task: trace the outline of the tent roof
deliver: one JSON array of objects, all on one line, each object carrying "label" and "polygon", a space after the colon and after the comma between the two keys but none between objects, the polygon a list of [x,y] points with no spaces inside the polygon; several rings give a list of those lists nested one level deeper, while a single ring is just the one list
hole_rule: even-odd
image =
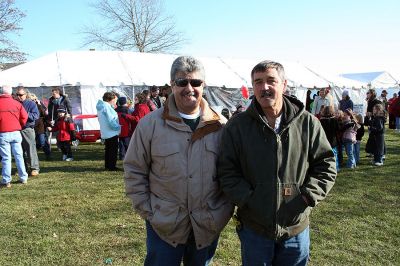
[{"label": "tent roof", "polygon": [[371,72],[357,73],[353,73],[341,74],[342,77],[372,85],[371,86],[371,87],[378,88],[388,88],[398,86],[399,82],[389,73],[385,71],[380,71],[378,72]]},{"label": "tent roof", "polygon": [[[177,55],[169,54],[159,54],[117,51],[58,51],[1,72],[0,77],[3,84],[9,84],[13,86],[22,85],[28,87],[51,86],[69,84],[114,86],[125,85],[162,85],[170,82],[170,68]],[[255,60],[209,57],[196,57],[203,63],[206,73],[206,82],[208,86],[212,86],[232,88],[239,88],[243,85],[251,87],[250,71],[260,60]],[[299,63],[287,62],[280,62],[284,65],[289,86],[296,87],[326,87],[329,83]]]}]

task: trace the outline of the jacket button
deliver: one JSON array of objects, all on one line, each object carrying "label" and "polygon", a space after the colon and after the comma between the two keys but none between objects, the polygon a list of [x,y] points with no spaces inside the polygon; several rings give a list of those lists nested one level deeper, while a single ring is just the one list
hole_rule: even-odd
[{"label": "jacket button", "polygon": [[190,211],[190,215],[192,215],[192,211]]}]

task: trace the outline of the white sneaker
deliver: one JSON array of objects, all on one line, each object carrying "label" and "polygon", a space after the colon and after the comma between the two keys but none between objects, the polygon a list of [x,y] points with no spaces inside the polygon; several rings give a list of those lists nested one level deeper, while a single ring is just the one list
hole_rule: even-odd
[{"label": "white sneaker", "polygon": [[73,158],[66,158],[65,161],[73,161]]},{"label": "white sneaker", "polygon": [[64,161],[67,159],[67,155],[63,155],[62,158],[63,162]]},{"label": "white sneaker", "polygon": [[382,166],[383,164],[384,163],[376,162],[373,164],[376,166]]}]

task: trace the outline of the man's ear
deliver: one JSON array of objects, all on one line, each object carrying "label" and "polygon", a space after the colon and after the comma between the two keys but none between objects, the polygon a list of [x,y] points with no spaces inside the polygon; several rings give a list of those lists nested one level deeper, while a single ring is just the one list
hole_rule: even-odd
[{"label": "man's ear", "polygon": [[285,78],[284,84],[283,93],[285,93],[287,89],[287,81]]}]

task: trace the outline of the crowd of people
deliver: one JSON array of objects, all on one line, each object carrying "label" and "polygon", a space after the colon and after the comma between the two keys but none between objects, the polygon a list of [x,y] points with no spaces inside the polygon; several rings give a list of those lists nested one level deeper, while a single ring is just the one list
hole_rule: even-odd
[{"label": "crowd of people", "polygon": [[[296,98],[286,94],[287,84],[284,67],[280,63],[266,60],[259,63],[250,71],[254,94],[248,107],[240,105],[232,116],[225,109],[220,113],[213,110],[202,95],[206,80],[204,66],[198,59],[181,55],[172,63],[170,75],[171,94],[161,94],[156,86],[135,95],[134,106],[129,105],[127,98],[110,91],[105,93],[96,105],[101,137],[104,141],[104,168],[109,171],[123,170],[126,193],[132,202],[133,208],[144,220],[147,235],[145,265],[189,265],[209,265],[215,253],[221,232],[232,216],[236,222],[236,229],[241,245],[241,265],[306,265],[309,259],[310,245],[309,217],[313,208],[325,199],[335,182],[337,172],[342,166],[344,150],[347,155],[346,167],[354,169],[360,162],[360,147],[365,125],[370,133],[366,148],[373,158],[373,165],[381,166],[385,157],[384,135],[387,112],[397,108],[398,98],[386,100],[378,97],[372,88],[367,93],[368,110],[365,116],[353,113],[353,102],[345,90],[336,111],[329,88],[322,88],[312,102],[308,99],[305,105]],[[15,158],[19,180],[23,184],[27,184],[28,176],[38,175],[40,170],[36,147],[42,147],[47,159],[52,155],[45,132],[57,133],[57,142],[65,161],[72,161],[71,141],[77,138],[69,100],[58,88],[54,88],[47,108],[23,87],[18,87],[14,100],[11,86],[3,86],[0,98],[0,154],[2,158],[2,186],[11,187],[11,153]],[[117,169],[117,159],[123,160],[123,169]]]},{"label": "crowd of people", "polygon": [[54,132],[57,136],[57,144],[63,154],[63,160],[68,161],[72,160],[70,141],[75,139],[75,131],[74,124],[71,117],[71,105],[67,97],[62,94],[59,87],[54,87],[47,108],[37,97],[22,86],[16,88],[15,94],[13,94],[12,87],[5,85],[1,87],[0,100],[0,153],[2,164],[2,175],[1,186],[9,188],[12,180],[11,171],[12,154],[14,157],[18,171],[18,176],[20,183],[26,184],[29,176],[37,176],[40,172],[40,163],[37,149],[42,148],[47,160],[51,159],[51,152],[50,145],[46,132]]},{"label": "crowd of people", "polygon": [[371,163],[376,166],[382,166],[386,156],[386,150],[384,138],[385,130],[385,124],[389,115],[389,129],[394,129],[400,133],[400,99],[395,92],[392,99],[387,99],[387,91],[383,90],[379,98],[374,89],[369,89],[366,94],[367,108],[367,112],[364,114],[353,112],[354,105],[347,90],[343,90],[342,98],[335,107],[333,100],[329,95],[329,88],[322,88],[317,95],[311,98],[311,90],[307,92],[306,110],[314,114],[320,121],[323,127],[334,152],[336,157],[337,169],[339,171],[343,163],[343,153],[345,150],[347,157],[345,167],[354,169],[360,161],[361,142],[366,128],[368,131],[368,139],[366,143],[365,150],[368,156],[373,158]]},{"label": "crowd of people", "polygon": [[[1,89],[0,98],[1,109],[0,116],[0,134],[5,135],[6,142],[1,144],[0,155],[2,162],[2,176],[1,187],[11,187],[11,163],[13,154],[17,163],[19,182],[26,184],[29,176],[37,176],[40,172],[40,165],[38,153],[38,149],[42,149],[46,160],[52,160],[51,143],[51,138],[55,137],[58,149],[62,152],[61,160],[69,162],[74,160],[71,145],[77,138],[76,126],[72,117],[72,106],[69,98],[61,92],[60,87],[53,87],[47,106],[35,95],[22,86],[17,87],[14,94],[11,86],[4,85]],[[128,105],[127,97],[119,97],[118,93],[108,92],[104,94],[103,101],[99,101],[97,108],[102,138],[105,143],[105,170],[117,170],[116,165],[117,158],[123,160],[132,135],[139,120],[150,112],[163,106],[168,96],[164,89],[162,96],[158,87],[153,85],[150,92],[146,90],[135,95],[135,105]],[[20,135],[21,141],[17,138],[16,135]]]},{"label": "crowd of people", "polygon": [[99,120],[101,137],[105,145],[105,154],[104,158],[105,166],[105,170],[112,171],[123,170],[116,167],[117,159],[124,160],[131,138],[136,128],[138,123],[143,117],[152,112],[163,107],[168,97],[167,94],[160,95],[160,89],[156,86],[152,86],[151,91],[145,90],[135,95],[133,104],[129,105],[126,97],[122,96],[115,92],[108,92],[104,93],[102,100],[98,100],[96,105],[98,120]]}]

